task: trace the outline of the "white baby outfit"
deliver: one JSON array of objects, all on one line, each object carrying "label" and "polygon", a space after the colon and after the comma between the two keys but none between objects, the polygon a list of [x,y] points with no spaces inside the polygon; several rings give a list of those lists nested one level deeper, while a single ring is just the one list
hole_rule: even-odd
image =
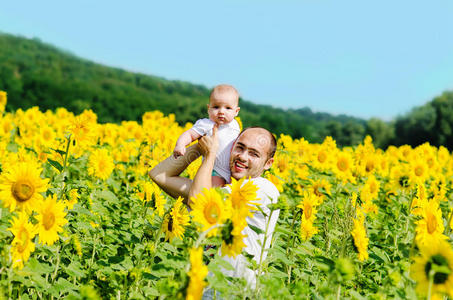
[{"label": "white baby outfit", "polygon": [[[230,176],[231,176],[230,170],[229,163],[231,148],[233,143],[236,139],[240,132],[240,128],[238,122],[233,119],[230,123],[219,125],[217,133],[219,144],[219,148],[217,153],[215,162],[214,167],[214,171],[222,177],[227,183],[231,182]],[[196,132],[202,136],[206,135],[211,136],[212,132],[215,122],[209,119],[205,118],[197,120],[192,129]]]}]

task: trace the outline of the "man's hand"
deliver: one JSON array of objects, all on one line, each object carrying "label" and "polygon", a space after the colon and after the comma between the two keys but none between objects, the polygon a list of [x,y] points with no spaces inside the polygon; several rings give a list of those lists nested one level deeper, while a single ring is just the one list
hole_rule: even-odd
[{"label": "man's hand", "polygon": [[218,150],[219,146],[218,138],[217,134],[218,126],[219,125],[215,124],[212,130],[212,135],[210,136],[204,136],[199,140],[198,144],[203,155],[203,156],[208,157],[209,155],[213,155],[215,156]]}]

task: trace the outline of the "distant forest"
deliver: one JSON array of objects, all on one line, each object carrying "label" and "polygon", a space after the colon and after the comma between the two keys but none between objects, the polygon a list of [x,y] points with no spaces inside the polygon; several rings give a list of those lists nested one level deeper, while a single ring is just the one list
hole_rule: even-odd
[{"label": "distant forest", "polygon": [[[174,81],[150,75],[130,72],[117,68],[109,67],[86,60],[36,39],[31,39],[0,33],[0,89],[8,93],[7,110],[26,109],[36,105],[42,110],[64,107],[75,113],[80,113],[86,109],[92,109],[98,116],[100,122],[119,122],[123,120],[140,120],[145,111],[158,110],[166,114],[173,113],[181,125],[207,116],[206,107],[209,95],[209,89],[203,86],[181,81]],[[376,146],[384,148],[392,144],[397,145],[408,144],[415,146],[427,141],[436,146],[443,145],[453,150],[453,92],[446,92],[423,106],[414,108],[412,111],[389,122],[374,118],[367,120],[344,115],[333,115],[326,113],[315,113],[310,108],[294,109],[283,109],[265,105],[256,104],[240,98],[240,116],[244,126],[261,126],[269,129],[276,134],[284,133],[296,138],[302,137],[311,142],[322,142],[326,135],[332,136],[339,146],[358,145],[366,135],[371,135]]]}]

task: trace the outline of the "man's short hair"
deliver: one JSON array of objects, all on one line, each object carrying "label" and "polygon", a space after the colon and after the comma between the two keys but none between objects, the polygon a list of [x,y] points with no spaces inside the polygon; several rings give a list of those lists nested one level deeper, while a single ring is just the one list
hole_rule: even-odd
[{"label": "man's short hair", "polygon": [[269,148],[268,159],[273,158],[275,154],[277,146],[277,141],[274,135],[268,130],[262,127],[258,126],[252,126],[246,128],[241,131],[240,135],[247,130],[255,128],[264,130],[267,134],[269,139]]}]

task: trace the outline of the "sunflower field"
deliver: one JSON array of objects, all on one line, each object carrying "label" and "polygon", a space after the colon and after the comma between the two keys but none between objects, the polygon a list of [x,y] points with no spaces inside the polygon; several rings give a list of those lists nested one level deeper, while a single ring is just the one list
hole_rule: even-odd
[{"label": "sunflower field", "polygon": [[[142,122],[124,121],[120,124],[99,124],[95,113],[88,111],[75,115],[63,108],[42,113],[37,106],[25,111],[4,112],[8,94],[0,91],[0,299],[200,299],[204,290],[217,299],[453,299],[452,198],[453,158],[448,149],[424,144],[414,148],[406,146],[376,149],[369,137],[356,147],[339,148],[329,136],[320,145],[282,135],[278,139],[278,148],[272,168],[263,175],[274,183],[280,191],[279,203],[270,206],[270,211],[280,210],[279,217],[266,258],[257,262],[249,257],[250,267],[258,274],[256,288],[251,288],[243,278],[227,277],[224,271],[232,268],[221,256],[244,254],[241,232],[256,209],[256,188],[251,182],[233,181],[230,195],[218,189],[206,190],[195,198],[190,213],[181,199],[172,199],[148,178],[148,171],[171,154],[178,136],[193,125],[178,126],[173,115],[165,116],[157,111],[144,113]],[[198,159],[182,175],[193,178],[202,160]]]}]

